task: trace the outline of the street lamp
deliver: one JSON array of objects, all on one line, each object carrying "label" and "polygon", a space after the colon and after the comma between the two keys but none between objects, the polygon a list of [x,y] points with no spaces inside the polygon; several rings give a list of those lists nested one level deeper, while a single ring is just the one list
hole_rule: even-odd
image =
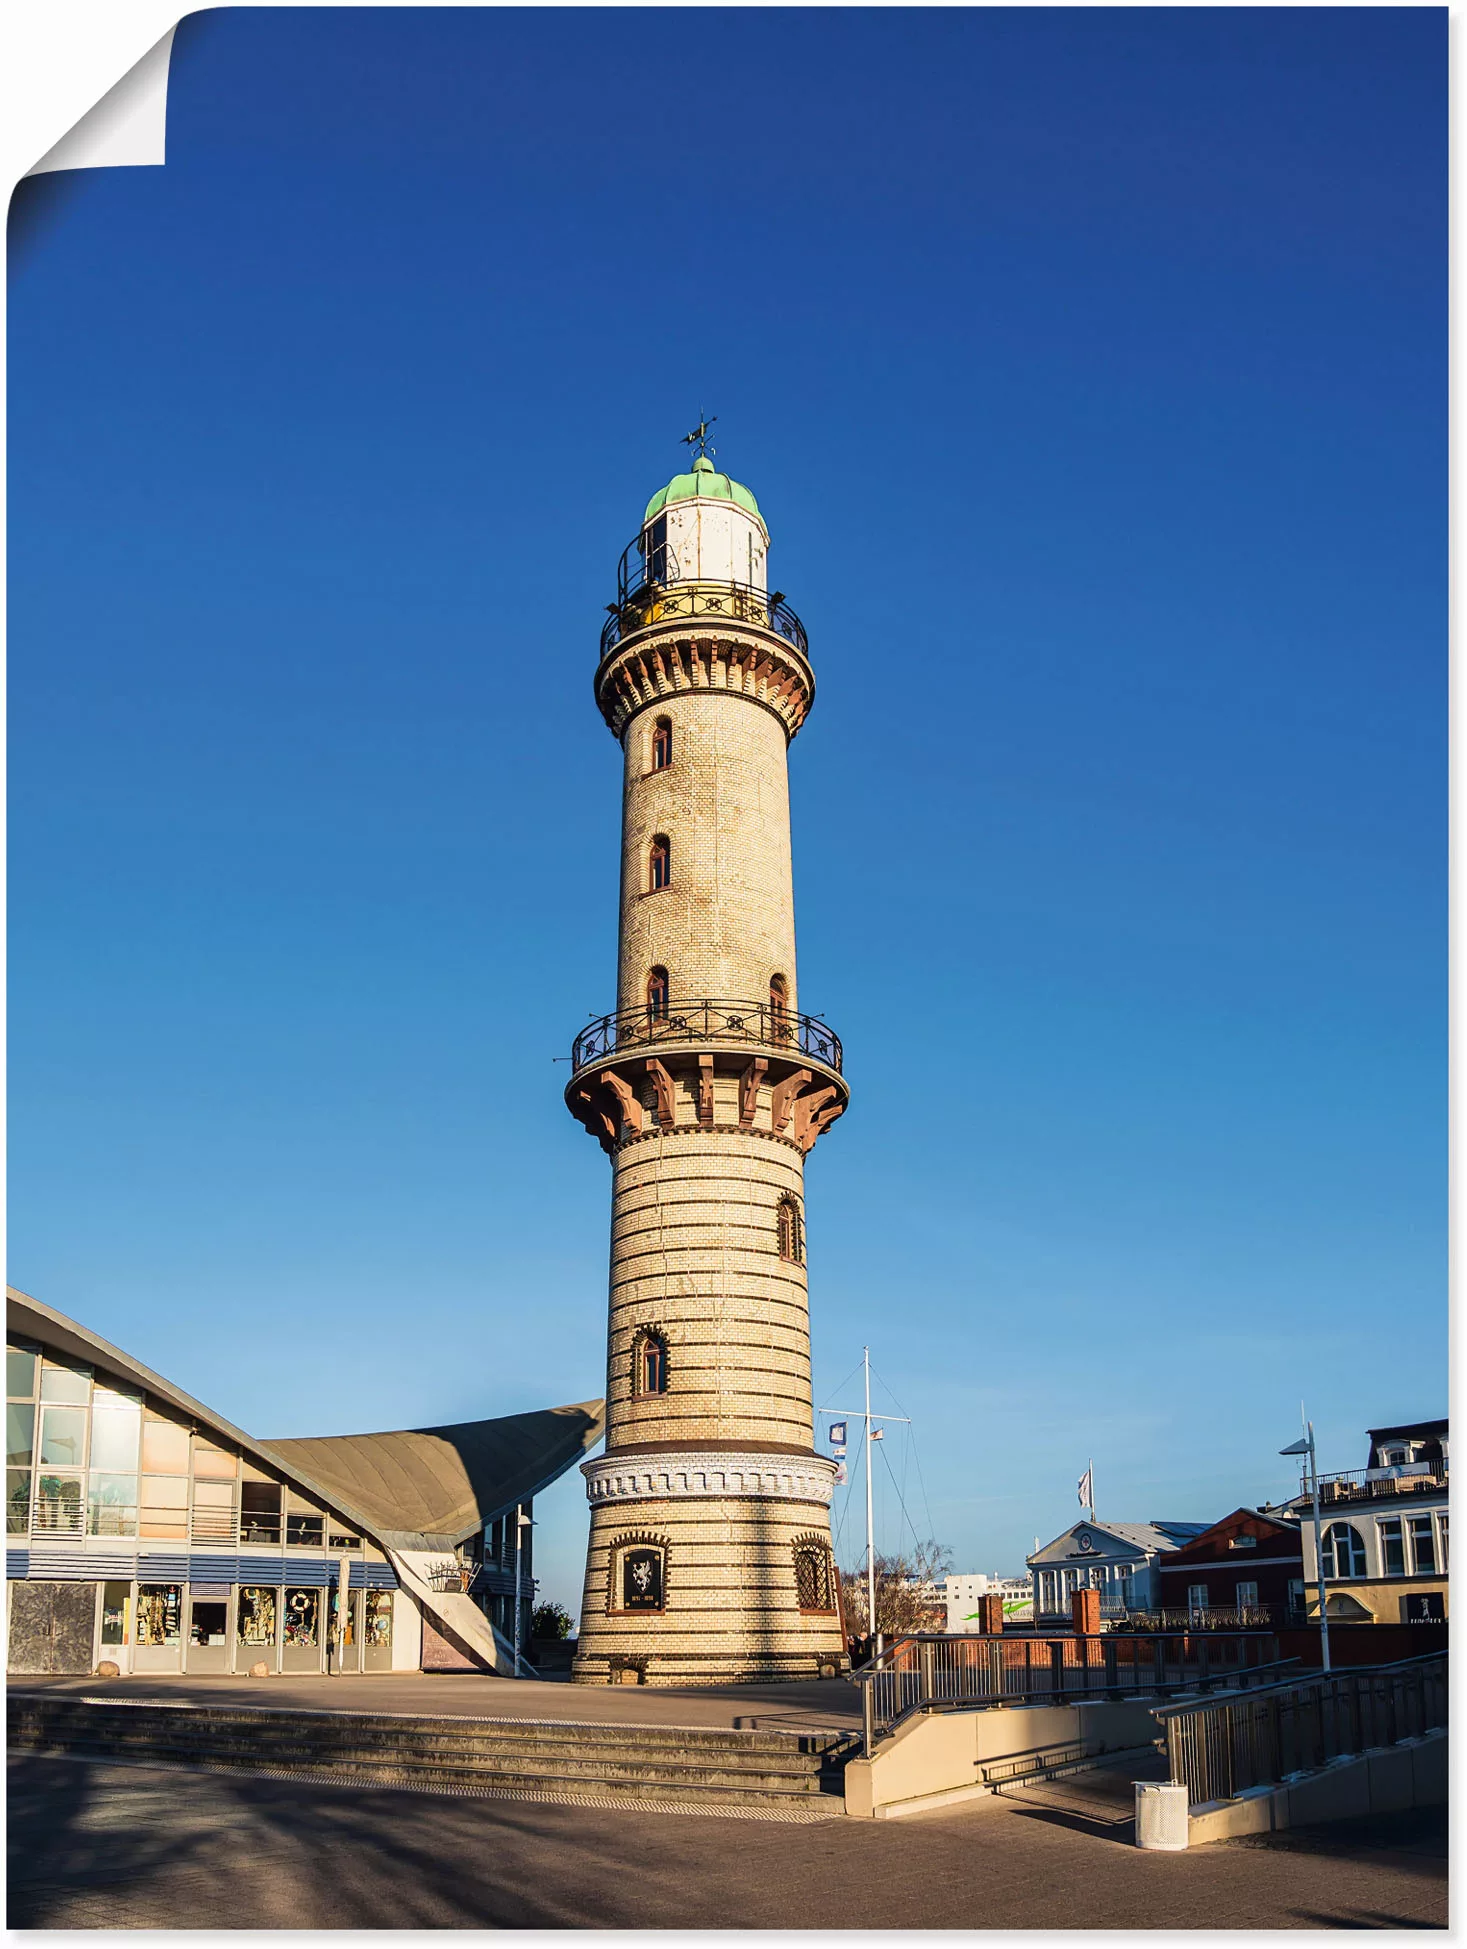
[{"label": "street lamp", "polygon": [[1331,1668],[1327,1616],[1327,1597],[1323,1565],[1319,1487],[1312,1422],[1305,1421],[1305,1436],[1278,1452],[1284,1457],[1307,1456],[1313,1511],[1313,1523],[1316,1557],[1322,1661],[1323,1672],[1329,1673]]},{"label": "street lamp", "polygon": [[516,1677],[520,1675],[521,1657],[521,1643],[522,1587],[521,1564],[522,1547],[525,1529],[533,1527],[533,1519],[524,1512],[522,1505],[517,1505],[515,1527],[515,1574],[514,1639],[513,1644]]}]

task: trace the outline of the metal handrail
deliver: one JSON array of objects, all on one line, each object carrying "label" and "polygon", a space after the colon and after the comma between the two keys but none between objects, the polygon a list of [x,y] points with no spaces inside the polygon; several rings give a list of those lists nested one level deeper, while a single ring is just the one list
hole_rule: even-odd
[{"label": "metal handrail", "polygon": [[840,1038],[822,1020],[764,1002],[701,999],[667,1004],[665,1010],[651,1004],[595,1018],[575,1039],[572,1052],[572,1073],[616,1053],[654,1050],[659,1043],[706,1041],[751,1043],[794,1056],[807,1056],[840,1073],[843,1055]]},{"label": "metal handrail", "polygon": [[1187,1787],[1190,1806],[1228,1799],[1250,1788],[1282,1781],[1376,1746],[1389,1746],[1447,1725],[1447,1660],[1438,1652],[1383,1666],[1349,1669],[1267,1686],[1241,1697],[1182,1701],[1156,1708],[1154,1715],[1164,1727],[1171,1780]]},{"label": "metal handrail", "polygon": [[800,619],[778,591],[773,594],[753,584],[730,581],[699,580],[660,582],[650,578],[623,594],[613,606],[601,633],[599,656],[603,659],[625,638],[662,622],[684,618],[712,617],[769,630],[793,644],[803,657],[808,657],[808,637]]},{"label": "metal handrail", "polygon": [[1140,1693],[1162,1695],[1179,1690],[1248,1683],[1250,1673],[1275,1672],[1296,1661],[1279,1659],[1277,1639],[1271,1632],[1130,1634],[1110,1633],[905,1634],[851,1676],[863,1689],[863,1727],[868,1757],[876,1740],[919,1711],[1026,1702],[1059,1703]]}]

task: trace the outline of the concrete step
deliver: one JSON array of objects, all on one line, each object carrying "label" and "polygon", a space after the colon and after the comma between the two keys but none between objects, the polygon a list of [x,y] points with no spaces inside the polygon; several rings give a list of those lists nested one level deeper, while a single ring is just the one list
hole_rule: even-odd
[{"label": "concrete step", "polygon": [[575,1726],[561,1722],[441,1720],[251,1708],[196,1708],[12,1694],[8,1730],[12,1748],[29,1752],[251,1769],[384,1784],[403,1782],[453,1791],[587,1792],[630,1798],[682,1799],[733,1805],[807,1805],[840,1793],[844,1764],[857,1745],[850,1735],[775,1733],[637,1726]]}]

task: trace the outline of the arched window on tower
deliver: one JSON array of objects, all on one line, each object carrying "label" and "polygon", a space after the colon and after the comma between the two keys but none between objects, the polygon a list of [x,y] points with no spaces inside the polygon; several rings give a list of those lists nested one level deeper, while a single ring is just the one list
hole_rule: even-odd
[{"label": "arched window on tower", "polygon": [[666,1020],[669,1012],[670,998],[670,982],[666,968],[658,966],[650,971],[647,984],[647,1007],[649,1022],[655,1023]]},{"label": "arched window on tower", "polygon": [[794,1547],[794,1564],[797,1598],[801,1611],[826,1613],[835,1610],[833,1575],[829,1550],[822,1538],[804,1537],[796,1540]]},{"label": "arched window on tower", "polygon": [[658,1331],[646,1330],[637,1335],[633,1347],[633,1392],[639,1396],[666,1394],[668,1387],[668,1351],[666,1339]]},{"label": "arched window on tower", "polygon": [[652,769],[656,771],[668,768],[672,764],[673,734],[671,720],[665,717],[658,717],[654,728],[652,744]]},{"label": "arched window on tower", "polygon": [[777,1209],[777,1220],[779,1255],[782,1259],[795,1263],[802,1263],[804,1254],[801,1215],[797,1200],[791,1194],[780,1198]]},{"label": "arched window on tower", "polygon": [[772,1040],[783,1040],[789,1036],[789,995],[788,982],[782,974],[777,973],[771,976],[769,986],[769,1002]]},{"label": "arched window on tower", "polygon": [[660,890],[669,886],[671,881],[670,864],[671,849],[669,840],[663,835],[658,835],[653,840],[650,855],[650,867],[649,878],[650,890]]}]

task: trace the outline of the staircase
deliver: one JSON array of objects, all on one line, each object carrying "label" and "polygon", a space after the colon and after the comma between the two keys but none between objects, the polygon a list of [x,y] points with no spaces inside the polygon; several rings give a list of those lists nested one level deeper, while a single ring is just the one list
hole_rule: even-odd
[{"label": "staircase", "polygon": [[480,1797],[519,1798],[690,1811],[757,1810],[777,1818],[823,1818],[844,1813],[842,1771],[860,1744],[853,1735],[833,1729],[802,1733],[574,1722],[457,1718],[242,1707],[229,1704],[180,1705],[12,1690],[9,1696],[9,1744],[12,1752],[238,1769],[258,1774]]}]

